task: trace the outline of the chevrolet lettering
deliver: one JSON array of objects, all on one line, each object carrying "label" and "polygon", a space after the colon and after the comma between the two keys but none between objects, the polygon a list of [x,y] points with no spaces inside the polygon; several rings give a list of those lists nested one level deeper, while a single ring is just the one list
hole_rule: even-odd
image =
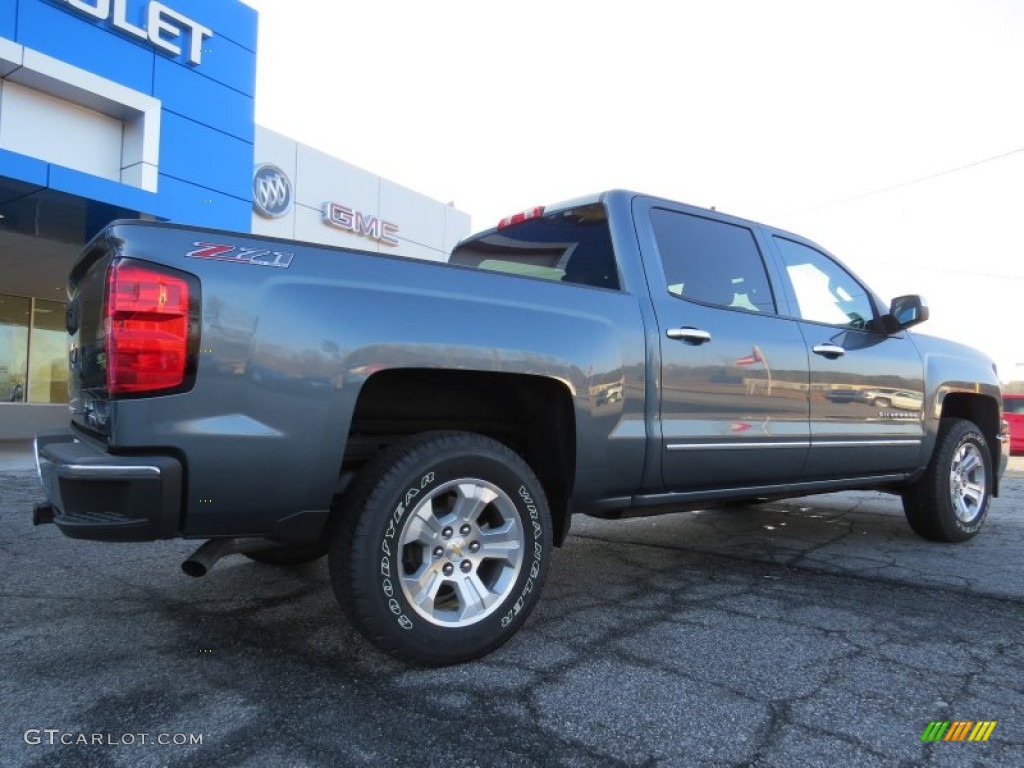
[{"label": "chevrolet lettering", "polygon": [[202,58],[204,41],[214,36],[211,29],[155,0],[144,4],[125,0],[51,0],[59,5],[101,21],[109,22],[117,29],[133,37],[145,41],[173,56],[181,55],[184,47],[187,59],[192,65],[200,65]]}]

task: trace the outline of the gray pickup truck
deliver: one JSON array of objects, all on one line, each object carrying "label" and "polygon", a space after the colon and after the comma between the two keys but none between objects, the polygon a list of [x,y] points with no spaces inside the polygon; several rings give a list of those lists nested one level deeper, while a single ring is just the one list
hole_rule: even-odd
[{"label": "gray pickup truck", "polygon": [[920,296],[902,296],[885,305],[824,249],[794,234],[711,211],[619,190],[519,214],[458,244],[447,265],[239,234],[136,221],[116,221],[87,245],[70,278],[71,424],[36,438],[37,463],[48,501],[34,509],[35,523],[55,523],[68,537],[137,542],[177,537],[206,540],[182,568],[200,576],[223,554],[240,553],[260,562],[289,567],[327,555],[333,592],[353,625],[384,651],[421,664],[448,664],[476,658],[498,647],[520,628],[539,596],[552,552],[566,538],[573,512],[611,518],[848,489],[880,489],[901,495],[910,528],[929,540],[961,541],[979,532],[1008,455],[998,379],[992,361],[970,348],[906,331],[929,316]]}]

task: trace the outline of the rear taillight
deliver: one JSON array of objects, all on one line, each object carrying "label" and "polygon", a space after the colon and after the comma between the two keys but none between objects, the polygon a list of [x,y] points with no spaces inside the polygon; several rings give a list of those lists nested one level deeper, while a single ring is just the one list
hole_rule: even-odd
[{"label": "rear taillight", "polygon": [[[131,261],[122,261],[114,264],[108,275],[105,312],[107,368],[106,373],[108,393],[112,395],[126,395],[180,389],[186,382],[186,377],[194,366],[190,357],[190,313],[190,277],[169,269]],[[193,307],[198,297],[191,295]]]}]

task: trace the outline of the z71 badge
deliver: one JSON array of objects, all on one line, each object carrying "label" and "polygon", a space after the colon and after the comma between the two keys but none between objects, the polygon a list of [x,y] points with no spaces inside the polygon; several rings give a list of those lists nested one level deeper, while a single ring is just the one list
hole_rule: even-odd
[{"label": "z71 badge", "polygon": [[185,253],[186,257],[212,260],[216,260],[279,268],[289,268],[293,259],[293,253],[241,247],[232,245],[201,242],[194,242],[195,250]]}]

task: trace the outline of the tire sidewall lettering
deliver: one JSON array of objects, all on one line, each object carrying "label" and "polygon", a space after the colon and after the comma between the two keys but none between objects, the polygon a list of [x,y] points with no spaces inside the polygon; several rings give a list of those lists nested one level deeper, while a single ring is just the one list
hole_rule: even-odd
[{"label": "tire sidewall lettering", "polygon": [[527,596],[532,593],[540,571],[543,554],[542,535],[543,531],[539,521],[539,512],[532,496],[524,484],[519,486],[518,495],[525,505],[527,514],[532,525],[534,538],[534,547],[533,556],[529,570],[529,576],[511,609],[504,614],[501,619],[501,625],[503,629],[507,628],[521,612],[525,604]]},{"label": "tire sidewall lettering", "polygon": [[415,624],[398,599],[400,592],[396,587],[392,579],[392,553],[398,554],[395,541],[406,513],[412,503],[435,479],[435,472],[429,472],[421,477],[418,485],[407,489],[402,496],[402,501],[396,505],[385,526],[380,545],[381,555],[379,564],[380,588],[385,598],[388,611],[395,619],[398,626],[404,631],[414,630]]}]

